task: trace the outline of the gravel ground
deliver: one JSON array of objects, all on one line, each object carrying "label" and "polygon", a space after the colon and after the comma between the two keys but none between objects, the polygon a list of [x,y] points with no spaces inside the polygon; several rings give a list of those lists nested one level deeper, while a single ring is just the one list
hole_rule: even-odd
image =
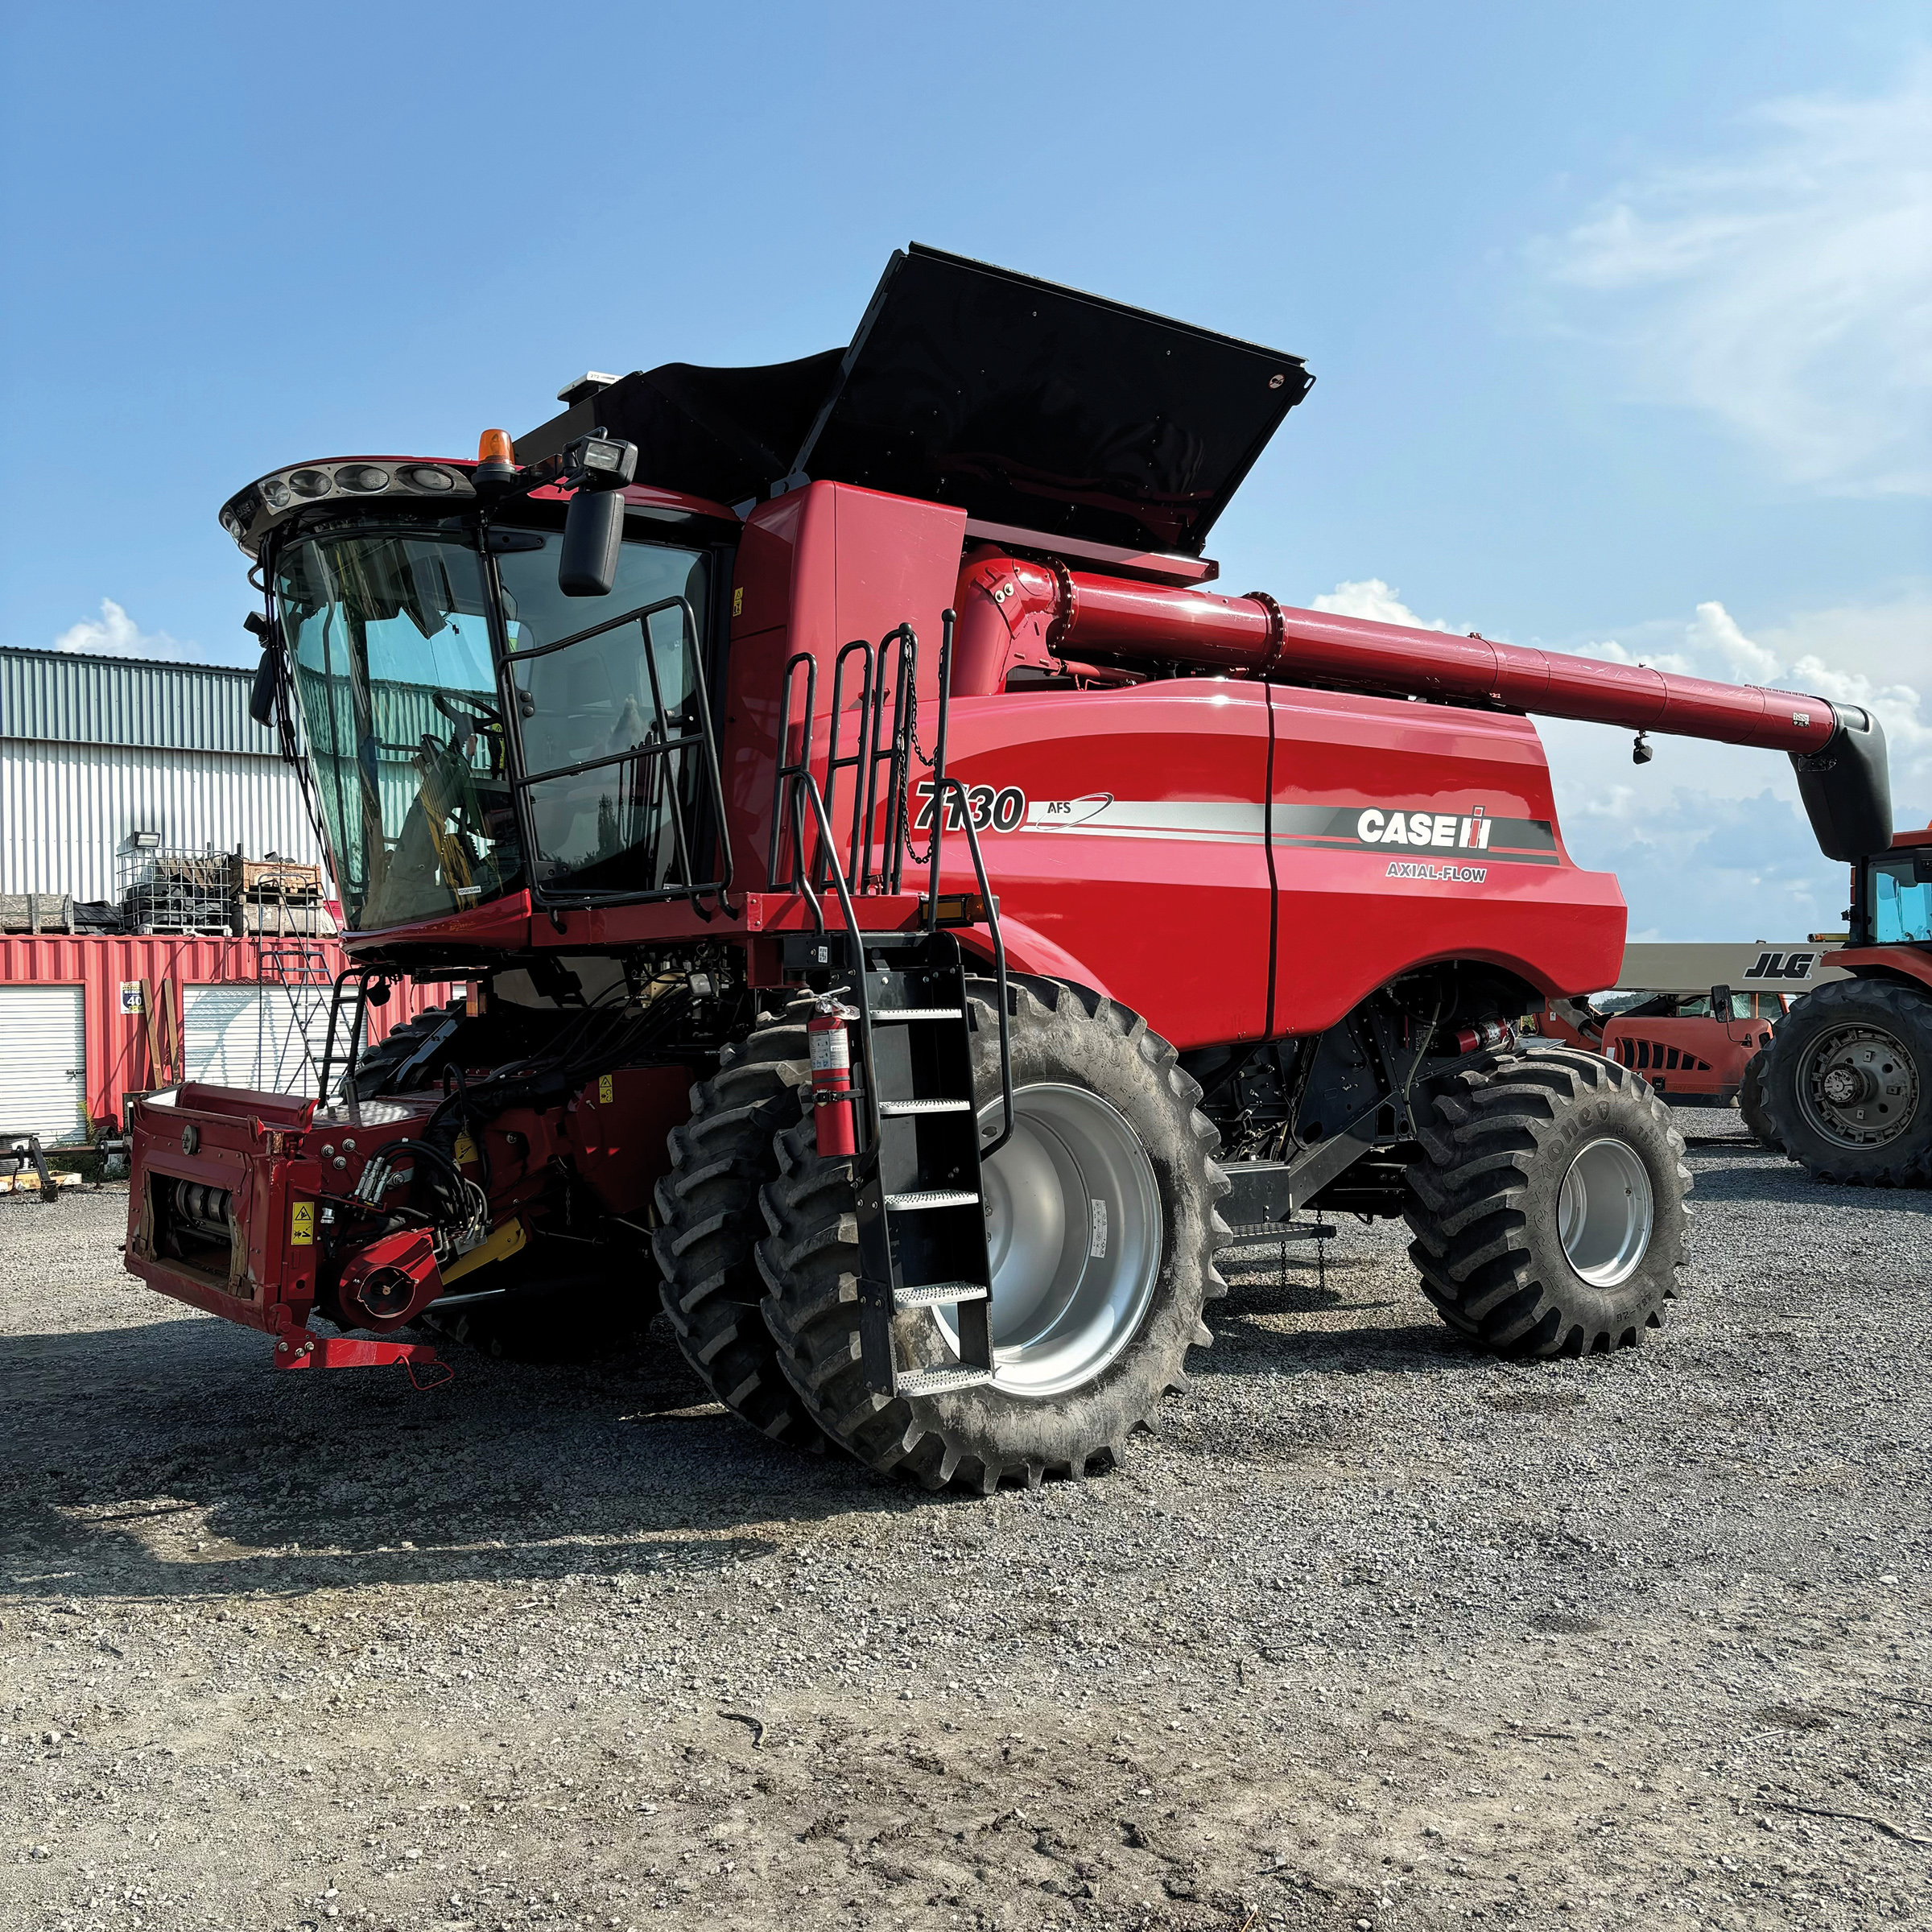
[{"label": "gravel ground", "polygon": [[260,1339],[148,1295],[118,1270],[124,1194],[0,1203],[0,1925],[79,1928],[967,1927],[1331,1928],[1885,1925],[1932,1918],[1932,1653],[1926,1628],[1932,1197],[1827,1190],[1744,1145],[1699,1152],[1695,1288],[1644,1348],[1612,1358],[1525,1368],[1472,1356],[1433,1319],[1390,1227],[1343,1227],[1321,1281],[1302,1252],[1245,1251],[1195,1381],[1120,1472],[1035,1493],[939,1501],[766,1445],[704,1401],[661,1331],[592,1366],[516,1364],[456,1350],[453,1385],[418,1393],[400,1371],[273,1376]]}]

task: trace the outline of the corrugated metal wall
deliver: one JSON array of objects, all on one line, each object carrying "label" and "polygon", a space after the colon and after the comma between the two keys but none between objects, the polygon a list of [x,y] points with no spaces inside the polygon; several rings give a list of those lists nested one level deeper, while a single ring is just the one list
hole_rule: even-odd
[{"label": "corrugated metal wall", "polygon": [[0,649],[0,737],[275,756],[279,748],[274,733],[254,724],[246,711],[254,673],[234,667],[148,663],[80,654]]},{"label": "corrugated metal wall", "polygon": [[0,737],[0,893],[64,893],[81,901],[114,898],[116,853],[136,828],[157,832],[167,848],[193,851],[242,848],[246,857],[261,859],[271,851],[284,858],[320,864],[322,857],[292,769],[275,758],[249,754],[27,741]]}]

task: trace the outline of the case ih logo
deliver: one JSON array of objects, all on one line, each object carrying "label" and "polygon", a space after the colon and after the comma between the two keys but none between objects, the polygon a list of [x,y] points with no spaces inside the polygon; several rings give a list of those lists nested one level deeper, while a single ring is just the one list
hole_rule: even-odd
[{"label": "case ih logo", "polygon": [[1358,852],[1366,848],[1480,852],[1491,863],[1553,866],[1561,864],[1551,822],[1500,815],[1483,805],[1452,811],[1418,809],[1396,804],[1364,804],[1358,802],[1343,806],[1275,805],[1270,811],[1274,844],[1307,848]]},{"label": "case ih logo", "polygon": [[1769,952],[1762,952],[1742,977],[1749,981],[1773,980],[1802,980],[1808,978],[1820,955],[1810,952],[1793,952],[1788,954]]},{"label": "case ih logo", "polygon": [[1470,815],[1384,810],[1374,807],[1363,810],[1356,819],[1356,835],[1364,843],[1418,846],[1488,848],[1493,824],[1478,806]]}]

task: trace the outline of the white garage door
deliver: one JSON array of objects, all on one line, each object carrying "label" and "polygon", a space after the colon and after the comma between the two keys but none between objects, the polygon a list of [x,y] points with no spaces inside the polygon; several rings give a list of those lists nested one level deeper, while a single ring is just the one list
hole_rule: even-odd
[{"label": "white garage door", "polygon": [[184,987],[184,1071],[187,1080],[210,1084],[308,1096],[314,1095],[328,1029],[331,989],[231,984]]},{"label": "white garage door", "polygon": [[78,986],[0,985],[0,1131],[37,1133],[44,1146],[85,1145],[86,1096],[83,989]]}]

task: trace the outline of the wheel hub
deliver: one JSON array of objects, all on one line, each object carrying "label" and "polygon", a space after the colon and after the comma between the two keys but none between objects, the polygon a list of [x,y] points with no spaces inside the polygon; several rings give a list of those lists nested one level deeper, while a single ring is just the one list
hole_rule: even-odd
[{"label": "wheel hub", "polygon": [[1621,1138],[1604,1137],[1586,1144],[1574,1158],[1560,1187],[1558,1205],[1558,1232],[1567,1258],[1579,1278],[1591,1286],[1605,1289],[1620,1285],[1637,1270],[1649,1249],[1654,1224],[1654,1196],[1649,1171],[1636,1150]]},{"label": "wheel hub", "polygon": [[1814,1042],[1800,1062],[1797,1086],[1801,1107],[1809,1125],[1831,1142],[1843,1148],[1881,1146],[1906,1130],[1915,1116],[1918,1100],[1918,1071],[1909,1053],[1894,1034],[1870,1024],[1856,1023],[1831,1030]]},{"label": "wheel hub", "polygon": [[[991,1270],[990,1309],[995,1387],[1013,1395],[1044,1399],[1081,1386],[1096,1379],[1130,1342],[1151,1303],[1161,1260],[1162,1212],[1152,1163],[1137,1133],[1117,1109],[1088,1088],[1041,1083],[1015,1089],[1013,1137],[982,1166],[982,1191]],[[997,1128],[1001,1111],[997,1101],[980,1114],[983,1133]],[[950,1312],[935,1311],[956,1348],[957,1336]]]}]

